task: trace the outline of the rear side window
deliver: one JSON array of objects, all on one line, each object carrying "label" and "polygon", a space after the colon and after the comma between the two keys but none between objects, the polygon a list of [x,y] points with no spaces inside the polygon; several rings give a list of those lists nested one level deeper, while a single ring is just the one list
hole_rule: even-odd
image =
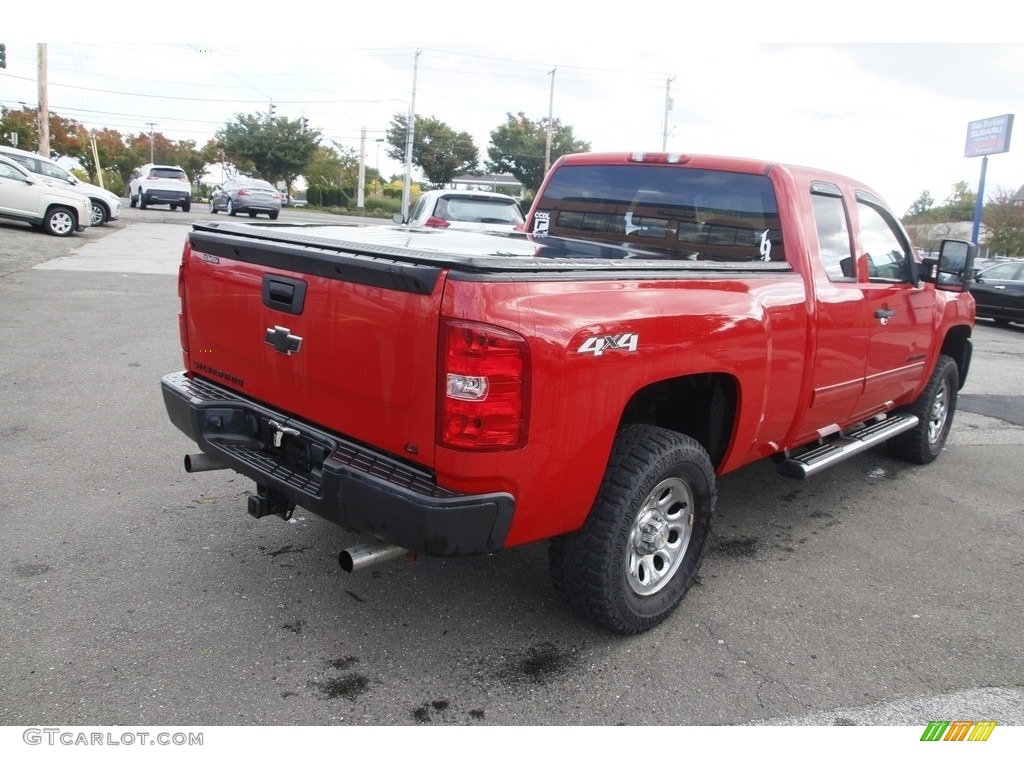
[{"label": "rear side window", "polygon": [[852,281],[856,280],[856,273],[849,230],[844,202],[837,189],[836,194],[812,194],[812,199],[820,256],[828,276],[833,282]]},{"label": "rear side window", "polygon": [[785,261],[785,256],[779,214],[773,186],[768,176],[680,167],[636,164],[620,166],[563,166],[554,173],[537,208],[531,228],[534,233],[599,240],[642,249],[664,258],[707,261]]}]

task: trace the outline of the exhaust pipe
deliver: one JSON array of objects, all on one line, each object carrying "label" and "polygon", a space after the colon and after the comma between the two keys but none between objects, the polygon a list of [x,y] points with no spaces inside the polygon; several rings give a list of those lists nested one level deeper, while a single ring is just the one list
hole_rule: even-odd
[{"label": "exhaust pipe", "polygon": [[358,544],[340,552],[339,557],[339,565],[345,572],[350,573],[381,563],[388,561],[409,553],[406,549],[377,540],[371,543]]},{"label": "exhaust pipe", "polygon": [[184,458],[184,467],[186,472],[191,473],[218,470],[227,469],[227,467],[208,455],[203,453],[187,454]]}]

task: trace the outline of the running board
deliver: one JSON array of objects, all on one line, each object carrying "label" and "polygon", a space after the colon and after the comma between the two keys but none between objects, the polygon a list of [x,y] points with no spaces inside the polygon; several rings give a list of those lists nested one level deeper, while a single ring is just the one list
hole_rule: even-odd
[{"label": "running board", "polygon": [[825,439],[824,443],[798,455],[789,457],[781,461],[777,466],[778,473],[786,477],[797,479],[804,479],[917,426],[919,422],[918,417],[910,414],[896,414],[846,433],[840,433]]}]

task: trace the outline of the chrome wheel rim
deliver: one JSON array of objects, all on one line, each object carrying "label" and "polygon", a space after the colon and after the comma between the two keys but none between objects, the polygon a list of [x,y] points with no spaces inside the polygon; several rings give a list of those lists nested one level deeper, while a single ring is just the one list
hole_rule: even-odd
[{"label": "chrome wheel rim", "polygon": [[669,478],[659,483],[645,499],[632,523],[627,544],[626,561],[627,580],[631,590],[642,597],[656,594],[669,583],[683,561],[692,535],[694,508],[693,495],[689,485],[679,478]]},{"label": "chrome wheel rim", "polygon": [[91,226],[100,226],[105,220],[105,213],[103,208],[97,203],[93,203],[91,206]]},{"label": "chrome wheel rim", "polygon": [[940,385],[932,402],[928,420],[928,442],[933,446],[937,445],[940,441],[949,416],[950,391],[947,380],[943,380]]}]

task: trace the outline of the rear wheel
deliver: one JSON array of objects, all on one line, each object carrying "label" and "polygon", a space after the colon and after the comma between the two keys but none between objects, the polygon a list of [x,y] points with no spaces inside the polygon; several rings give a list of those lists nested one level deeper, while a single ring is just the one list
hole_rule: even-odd
[{"label": "rear wheel", "polygon": [[192,201],[188,200],[182,204],[182,211],[186,213],[190,211],[191,206],[191,202]]},{"label": "rear wheel", "polygon": [[251,218],[255,218],[257,214],[253,211],[249,211],[247,215]]},{"label": "rear wheel", "polygon": [[50,209],[47,213],[43,223],[43,229],[49,234],[60,237],[64,237],[73,233],[77,226],[77,220],[74,213],[71,209],[60,207],[55,207]]},{"label": "rear wheel", "polygon": [[140,209],[146,209],[147,205],[143,190],[142,190],[140,186],[138,197],[138,203]]},{"label": "rear wheel", "polygon": [[550,574],[556,589],[571,605],[602,626],[624,635],[642,632],[659,624],[677,607],[694,580],[708,545],[716,494],[714,470],[705,449],[689,436],[648,425],[632,425],[619,432],[597,499],[583,528],[552,540],[549,555]]},{"label": "rear wheel", "polygon": [[277,219],[279,215],[279,211],[273,211],[268,214],[270,219],[272,220],[276,220]]},{"label": "rear wheel", "polygon": [[916,427],[887,441],[887,448],[890,454],[899,458],[919,464],[931,463],[942,452],[951,428],[956,408],[959,382],[959,372],[955,362],[950,356],[940,355],[927,385],[915,403],[905,408],[903,412],[918,416],[919,422]]}]

